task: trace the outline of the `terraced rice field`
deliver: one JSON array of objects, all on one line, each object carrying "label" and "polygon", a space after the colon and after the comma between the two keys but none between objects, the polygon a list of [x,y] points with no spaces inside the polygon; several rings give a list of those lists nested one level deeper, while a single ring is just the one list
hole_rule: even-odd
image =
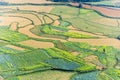
[{"label": "terraced rice field", "polygon": [[[118,68],[120,67],[119,62],[120,45],[120,41],[114,38],[119,35],[119,19],[115,18],[120,16],[114,16],[111,14],[107,16],[115,17],[114,19],[103,16],[97,13],[93,10],[88,10],[90,6],[84,5],[86,9],[81,8],[80,11],[78,8],[62,5],[57,5],[59,6],[54,5],[50,6],[50,5],[45,6],[37,5],[22,5],[16,6],[10,5],[12,6],[0,6],[1,11],[0,12],[0,76],[5,80],[92,80],[120,80],[119,76],[120,71]],[[116,31],[116,33],[111,34],[111,30]],[[107,8],[98,7],[103,10]],[[111,11],[111,8],[106,10]],[[95,10],[99,9],[95,7]],[[22,3],[21,0],[18,2]],[[27,1],[23,2],[26,3]],[[41,3],[43,2],[38,2]],[[115,13],[118,14],[120,13]]]}]

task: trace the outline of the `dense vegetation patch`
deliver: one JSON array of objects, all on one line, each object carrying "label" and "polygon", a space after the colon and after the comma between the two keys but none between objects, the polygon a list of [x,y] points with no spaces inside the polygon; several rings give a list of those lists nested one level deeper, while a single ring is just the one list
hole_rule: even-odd
[{"label": "dense vegetation patch", "polygon": [[16,31],[12,31],[8,29],[4,28],[0,28],[0,39],[5,40],[11,42],[18,42],[26,40],[30,39],[28,37],[28,36],[25,35],[17,32]]}]

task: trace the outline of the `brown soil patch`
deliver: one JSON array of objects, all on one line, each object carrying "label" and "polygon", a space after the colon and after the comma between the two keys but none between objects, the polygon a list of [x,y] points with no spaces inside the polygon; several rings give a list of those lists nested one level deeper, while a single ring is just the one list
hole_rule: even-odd
[{"label": "brown soil patch", "polygon": [[23,28],[21,28],[18,30],[19,32],[29,36],[29,37],[40,38],[42,37],[40,37],[35,35],[29,31],[30,29],[34,27],[34,25],[31,25],[27,26]]},{"label": "brown soil patch", "polygon": [[45,22],[45,23],[50,24],[48,23],[53,23],[53,20],[50,18],[46,16],[44,16]]},{"label": "brown soil patch", "polygon": [[69,38],[68,41],[77,42],[86,42],[91,45],[98,46],[112,46],[116,48],[120,49],[120,41],[116,39],[111,38],[99,39],[81,39]]},{"label": "brown soil patch", "polygon": [[13,31],[17,30],[18,24],[17,22],[13,22],[10,26],[10,28],[9,29]]},{"label": "brown soil patch", "polygon": [[44,15],[36,13],[37,17],[38,16],[42,23],[43,25],[45,23],[43,17]]},{"label": "brown soil patch", "polygon": [[53,24],[55,26],[59,26],[60,24],[59,20],[55,20]]},{"label": "brown soil patch", "polygon": [[80,54],[77,52],[72,52],[71,54],[76,56]]},{"label": "brown soil patch", "polygon": [[50,42],[41,42],[33,40],[28,40],[26,41],[20,42],[20,44],[32,47],[37,48],[50,48],[54,47],[54,44]]},{"label": "brown soil patch", "polygon": [[71,25],[67,27],[69,28],[67,29],[72,30],[76,30],[76,28],[75,28]]},{"label": "brown soil patch", "polygon": [[104,17],[100,19],[94,19],[93,22],[94,22],[105,25],[112,26],[117,26],[118,24],[116,20],[116,19],[104,18]]},{"label": "brown soil patch", "polygon": [[11,24],[12,23],[17,21],[18,22],[20,26],[24,26],[31,23],[29,20],[23,18],[15,17],[10,17],[4,16],[0,16],[0,22],[1,20],[0,25],[3,26],[7,26]]},{"label": "brown soil patch", "polygon": [[94,51],[98,49],[95,48],[89,48]]},{"label": "brown soil patch", "polygon": [[45,14],[48,16],[54,19],[54,20],[58,20],[60,18],[58,16],[51,14]]},{"label": "brown soil patch", "polygon": [[25,49],[17,46],[11,45],[6,45],[6,47],[7,47],[18,50],[25,50]]},{"label": "brown soil patch", "polygon": [[98,57],[94,55],[91,55],[84,58],[84,60],[88,62],[94,61],[98,60]]},{"label": "brown soil patch", "polygon": [[93,55],[91,55],[84,58],[84,60],[89,64],[91,64],[97,67],[95,68],[101,70],[105,68],[105,66],[101,64],[97,56]]},{"label": "brown soil patch", "polygon": [[[36,16],[31,13],[23,13],[20,12],[16,13],[7,13],[3,15],[11,16],[15,17],[14,16],[19,18],[20,17],[25,18],[29,18],[26,20],[33,21],[34,25],[40,25],[41,23],[41,22]],[[25,23],[26,22],[22,23],[25,24]]]},{"label": "brown soil patch", "polygon": [[0,76],[0,80],[3,80],[3,78],[4,77]]}]

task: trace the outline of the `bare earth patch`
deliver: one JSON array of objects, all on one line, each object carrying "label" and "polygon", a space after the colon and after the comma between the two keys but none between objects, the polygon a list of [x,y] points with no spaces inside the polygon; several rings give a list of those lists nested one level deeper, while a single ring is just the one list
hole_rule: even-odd
[{"label": "bare earth patch", "polygon": [[3,80],[2,76],[0,76],[0,80]]},{"label": "bare earth patch", "polygon": [[53,23],[53,20],[50,18],[46,16],[44,16],[45,22],[47,24]]},{"label": "bare earth patch", "polygon": [[[38,18],[38,17],[31,13],[17,12],[19,13],[6,13],[5,15],[9,16],[13,16],[14,18],[14,16],[18,18],[20,17],[24,19],[24,18],[28,18],[26,19],[30,21],[33,22],[34,25],[40,25],[41,23],[41,22]],[[22,23],[25,24],[25,22]],[[17,21],[18,21],[18,20],[17,19]],[[26,21],[26,23],[27,23],[27,22]]]},{"label": "bare earth patch", "polygon": [[13,31],[17,30],[18,24],[20,23],[14,22],[12,23],[11,24],[9,29]]},{"label": "bare earth patch", "polygon": [[25,50],[25,49],[17,46],[11,45],[6,45],[6,47],[7,47],[18,50]]},{"label": "bare earth patch", "polygon": [[2,16],[0,16],[0,22],[1,20],[0,25],[3,26],[7,26],[14,22],[18,22],[19,24],[19,26],[24,26],[31,23],[29,20],[23,18],[15,17]]},{"label": "bare earth patch", "polygon": [[104,68],[106,68],[106,66],[102,65],[99,60],[97,56],[93,55],[91,55],[84,58],[84,60],[89,64],[95,65],[97,69],[102,70]]},{"label": "bare earth patch", "polygon": [[71,54],[76,56],[80,54],[77,52],[72,52]]},{"label": "bare earth patch", "polygon": [[104,17],[100,19],[94,19],[93,22],[96,22],[100,24],[111,26],[117,26],[118,24],[116,20],[116,19],[104,18]]},{"label": "bare earth patch", "polygon": [[58,20],[60,17],[56,15],[50,14],[45,14],[48,16],[54,19],[54,20]]},{"label": "bare earth patch", "polygon": [[20,44],[32,47],[37,48],[50,48],[54,47],[54,44],[50,42],[41,42],[33,40],[28,40],[26,41],[20,42]]},{"label": "bare earth patch", "polygon": [[60,23],[59,20],[55,20],[53,24],[55,26],[59,26]]}]

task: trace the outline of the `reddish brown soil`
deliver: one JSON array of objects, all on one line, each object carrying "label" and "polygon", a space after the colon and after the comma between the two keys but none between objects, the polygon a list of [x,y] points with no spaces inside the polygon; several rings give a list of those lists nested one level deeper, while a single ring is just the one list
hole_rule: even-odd
[{"label": "reddish brown soil", "polygon": [[104,7],[92,6],[83,4],[83,6],[82,4],[83,8],[92,9],[97,11],[104,15],[111,17],[119,18],[118,17],[120,18],[120,9],[116,9]]},{"label": "reddish brown soil", "polygon": [[[86,4],[82,4],[83,9],[84,8],[91,9],[97,11],[102,14],[109,17],[118,18],[119,17],[120,19],[120,9],[116,8],[111,8],[100,6],[91,6]],[[80,5],[77,3],[71,3],[69,4],[76,7]]]}]

